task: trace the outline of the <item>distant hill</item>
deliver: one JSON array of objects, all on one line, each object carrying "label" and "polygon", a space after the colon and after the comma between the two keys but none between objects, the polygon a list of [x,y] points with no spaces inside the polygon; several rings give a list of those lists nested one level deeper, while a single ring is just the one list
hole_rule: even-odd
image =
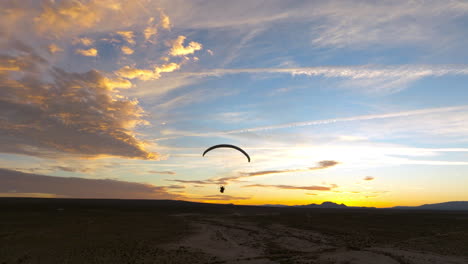
[{"label": "distant hill", "polygon": [[448,202],[432,204],[426,204],[419,206],[398,206],[391,208],[394,209],[409,209],[430,210],[449,210],[464,211],[468,211],[468,201],[455,201],[451,202]]},{"label": "distant hill", "polygon": [[[447,202],[434,204],[426,204],[419,206],[397,206],[389,208],[383,208],[386,209],[419,210],[445,210],[464,211],[468,211],[468,201],[455,201],[451,202]],[[374,207],[361,207],[347,206],[344,204],[339,204],[332,202],[323,202],[322,204],[318,204],[298,205],[290,206],[278,204],[266,204],[261,206],[270,207],[285,207],[306,208],[327,208],[350,209],[377,209]]]},{"label": "distant hill", "polygon": [[344,204],[339,204],[332,202],[326,201],[328,202],[323,202],[322,204],[318,204],[300,205],[295,206],[293,207],[306,208],[349,208]]}]

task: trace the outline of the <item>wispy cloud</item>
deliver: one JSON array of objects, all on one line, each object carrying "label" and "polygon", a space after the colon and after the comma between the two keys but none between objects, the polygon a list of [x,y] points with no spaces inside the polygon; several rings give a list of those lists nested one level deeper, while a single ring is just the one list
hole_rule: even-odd
[{"label": "wispy cloud", "polygon": [[239,133],[261,131],[265,130],[280,129],[296,127],[307,126],[323,125],[335,123],[340,122],[346,122],[359,121],[379,119],[385,119],[401,117],[413,116],[429,114],[455,111],[464,110],[468,110],[468,105],[463,105],[461,106],[447,107],[433,108],[429,108],[407,111],[396,112],[380,114],[362,115],[343,118],[326,119],[322,120],[309,121],[289,123],[279,125],[258,127],[235,130],[224,132],[229,134],[234,133]]},{"label": "wispy cloud", "polygon": [[246,187],[253,188],[251,187],[271,188],[283,189],[294,190],[305,190],[324,191],[329,191],[337,187],[335,186],[302,186],[282,185],[272,185],[256,184],[252,184],[250,185],[246,185],[241,187]]},{"label": "wispy cloud", "polygon": [[161,171],[149,170],[151,171],[148,171],[148,173],[157,174],[174,175],[176,175],[176,172],[172,171]]},{"label": "wispy cloud", "polygon": [[305,168],[297,169],[276,170],[262,171],[253,172],[247,173],[242,173],[242,176],[239,177],[241,178],[266,175],[271,174],[287,173],[294,172],[303,172],[308,171],[319,170],[329,168],[338,165],[339,163],[338,161],[330,160],[325,160],[318,162],[318,166]]},{"label": "wispy cloud", "polygon": [[186,76],[218,76],[247,73],[252,74],[289,74],[295,76],[301,75],[310,76],[315,76],[327,78],[340,78],[346,80],[351,80],[353,85],[371,92],[395,92],[404,89],[409,82],[432,76],[437,77],[448,75],[468,75],[468,65],[406,65],[394,66],[372,65],[364,65],[362,66],[324,66],[312,67],[290,68],[254,68],[232,69],[213,69],[208,71],[192,72],[182,73]]},{"label": "wispy cloud", "polygon": [[24,196],[38,196],[37,193],[55,197],[82,198],[110,198],[133,199],[178,199],[178,195],[172,194],[167,191],[168,187],[114,180],[106,179],[84,179],[82,178],[49,176],[25,173],[4,169],[0,169],[0,194],[11,194],[20,193]]}]

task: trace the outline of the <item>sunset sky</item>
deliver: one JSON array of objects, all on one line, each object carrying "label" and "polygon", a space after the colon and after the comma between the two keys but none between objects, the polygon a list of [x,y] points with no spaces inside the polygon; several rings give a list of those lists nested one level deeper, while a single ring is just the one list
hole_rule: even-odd
[{"label": "sunset sky", "polygon": [[[382,207],[468,200],[468,36],[468,1],[428,1],[254,1],[134,0],[1,0],[0,5],[0,169],[0,196],[104,198],[173,199],[206,202],[245,204],[305,204],[331,201],[348,205]],[[203,151],[210,146],[221,143],[238,145],[250,154],[250,164],[242,154],[232,149],[217,149],[202,157]],[[220,184],[227,186],[224,195],[219,192]]]}]

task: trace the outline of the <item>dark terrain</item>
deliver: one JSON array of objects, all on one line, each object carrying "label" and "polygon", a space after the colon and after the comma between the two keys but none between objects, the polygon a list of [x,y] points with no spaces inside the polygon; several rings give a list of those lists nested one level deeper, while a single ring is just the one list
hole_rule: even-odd
[{"label": "dark terrain", "polygon": [[0,198],[0,263],[404,263],[468,263],[468,211],[399,210],[393,209],[350,209],[242,206],[209,204],[159,200],[107,200]]}]

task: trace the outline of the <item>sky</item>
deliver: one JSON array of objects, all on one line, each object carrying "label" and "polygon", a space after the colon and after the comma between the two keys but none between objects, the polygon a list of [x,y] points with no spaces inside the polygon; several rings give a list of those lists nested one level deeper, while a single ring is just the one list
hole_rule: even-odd
[{"label": "sky", "polygon": [[[254,1],[134,0],[2,0],[0,6],[0,197],[120,198],[125,199],[172,199],[213,203],[298,205],[331,201],[348,205],[384,207],[468,200],[468,81],[467,48],[468,2],[460,0],[434,1],[292,1],[282,0]],[[216,149],[202,157],[203,151],[214,144],[235,144],[250,154],[251,162],[234,149]],[[219,192],[220,184],[226,187],[224,195]]]}]

